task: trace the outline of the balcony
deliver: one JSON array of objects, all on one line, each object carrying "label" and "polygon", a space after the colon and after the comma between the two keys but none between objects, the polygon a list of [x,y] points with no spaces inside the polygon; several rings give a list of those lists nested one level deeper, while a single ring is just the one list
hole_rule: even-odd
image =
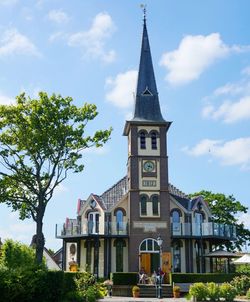
[{"label": "balcony", "polygon": [[80,225],[82,224],[71,223],[67,225],[65,224],[56,224],[56,238],[63,238],[80,237],[84,237],[98,235],[105,237],[106,236],[127,236],[128,234],[128,223],[124,222],[125,223],[107,222],[103,225],[98,222],[89,221],[84,224]]},{"label": "balcony", "polygon": [[209,223],[196,224],[198,223],[172,223],[171,226],[171,234],[173,238],[181,238],[196,237],[201,238],[199,237],[210,238],[218,238],[229,240],[236,240],[236,227],[232,225],[222,224],[211,222],[207,222]]}]

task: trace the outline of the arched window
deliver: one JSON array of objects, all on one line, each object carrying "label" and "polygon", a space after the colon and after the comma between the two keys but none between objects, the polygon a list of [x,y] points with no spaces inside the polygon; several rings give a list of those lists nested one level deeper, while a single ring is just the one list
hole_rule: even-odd
[{"label": "arched window", "polygon": [[99,232],[99,214],[96,210],[95,212],[89,212],[87,218],[88,216],[88,233],[91,234],[98,234]]},{"label": "arched window", "polygon": [[205,261],[204,254],[206,247],[206,246],[205,242],[197,241],[195,243],[196,261],[197,273],[205,273]]},{"label": "arched window", "polygon": [[158,245],[156,240],[152,238],[148,238],[146,239],[145,239],[141,242],[139,250],[141,251],[139,252],[145,252],[143,253],[147,252],[154,253],[159,253],[159,245]]},{"label": "arched window", "polygon": [[157,136],[156,132],[152,132],[151,135],[151,148],[154,150],[158,149],[157,148]]},{"label": "arched window", "polygon": [[173,251],[173,272],[181,272],[181,249],[182,245],[181,241],[174,241],[172,245]]},{"label": "arched window", "polygon": [[116,224],[117,232],[119,235],[120,231],[123,231],[123,212],[122,210],[118,210],[117,212],[116,210]]},{"label": "arched window", "polygon": [[146,195],[142,195],[140,198],[140,207],[141,211],[140,211],[143,216],[147,215],[147,199],[148,199]]},{"label": "arched window", "polygon": [[181,230],[180,215],[180,211],[176,209],[176,210],[174,209],[171,214],[172,218],[172,227],[173,235],[181,235]]},{"label": "arched window", "polygon": [[203,214],[200,212],[195,212],[194,215],[195,224],[194,225],[194,235],[199,236],[202,234],[202,228],[203,218]]},{"label": "arched window", "polygon": [[91,258],[92,252],[92,242],[90,240],[86,240],[88,241],[85,241],[85,245],[84,245],[86,249],[86,270],[89,272],[91,272],[92,260],[92,256]]},{"label": "arched window", "polygon": [[126,242],[122,239],[116,239],[114,243],[114,245],[116,248],[116,272],[123,272],[123,256],[124,252],[123,251],[124,247],[126,247]]},{"label": "arched window", "polygon": [[140,148],[142,149],[146,149],[146,133],[143,131],[141,131],[140,134]]},{"label": "arched window", "polygon": [[158,195],[153,195],[152,198],[152,211],[154,216],[158,216],[159,214],[159,202]]},{"label": "arched window", "polygon": [[180,223],[180,215],[179,211],[175,210],[172,212],[172,222],[175,223]]}]

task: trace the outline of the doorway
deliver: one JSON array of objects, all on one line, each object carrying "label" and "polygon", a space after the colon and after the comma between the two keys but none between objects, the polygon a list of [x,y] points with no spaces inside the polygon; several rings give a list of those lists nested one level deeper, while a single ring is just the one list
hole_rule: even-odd
[{"label": "doorway", "polygon": [[156,240],[152,238],[147,238],[142,241],[139,248],[140,262],[139,264],[140,270],[143,268],[148,276],[152,275],[154,271],[157,271],[160,265],[160,252],[159,247]]}]

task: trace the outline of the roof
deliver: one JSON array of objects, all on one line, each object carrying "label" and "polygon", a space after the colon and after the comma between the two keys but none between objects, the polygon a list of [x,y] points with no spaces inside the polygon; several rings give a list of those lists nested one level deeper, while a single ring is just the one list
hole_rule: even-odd
[{"label": "roof", "polygon": [[205,257],[216,258],[236,258],[240,256],[234,253],[222,250],[217,250],[212,252],[211,252],[205,255]]},{"label": "roof", "polygon": [[[107,190],[100,196],[95,195],[97,199],[98,196],[101,203],[102,201],[106,208],[106,209],[110,209],[112,207],[121,200],[121,198],[127,194],[128,190],[128,185],[127,176],[125,176],[119,181],[110,188]],[[189,210],[190,204],[192,202],[185,193],[184,193],[171,184],[169,184],[169,191],[172,197],[173,196],[185,209]]]},{"label": "roof", "polygon": [[163,118],[161,112],[159,101],[152,60],[148,35],[147,30],[146,21],[144,17],[143,31],[142,38],[140,61],[138,76],[136,94],[136,98],[134,116],[132,121],[141,121],[162,122],[166,122]]},{"label": "roof", "polygon": [[104,205],[105,205],[106,209],[110,209],[113,206],[119,201],[120,201],[123,196],[127,193],[128,189],[128,187],[127,176],[124,177],[110,188],[103,193],[100,197],[101,198]]},{"label": "roof", "polygon": [[234,261],[234,264],[250,264],[250,255],[248,254],[246,254],[244,255],[238,259]]}]

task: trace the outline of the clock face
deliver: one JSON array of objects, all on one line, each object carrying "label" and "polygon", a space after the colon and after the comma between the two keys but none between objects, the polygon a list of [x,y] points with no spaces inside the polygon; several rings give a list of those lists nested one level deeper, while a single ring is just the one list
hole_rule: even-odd
[{"label": "clock face", "polygon": [[143,167],[146,172],[152,172],[155,168],[155,166],[154,162],[150,161],[146,161],[143,166]]}]

